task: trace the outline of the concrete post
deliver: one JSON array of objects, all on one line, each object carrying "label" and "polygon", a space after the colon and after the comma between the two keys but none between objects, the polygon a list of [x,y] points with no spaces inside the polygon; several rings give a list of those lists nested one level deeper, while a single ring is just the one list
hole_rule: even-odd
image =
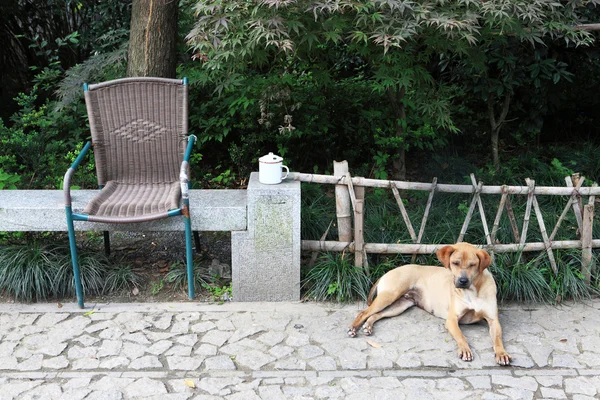
[{"label": "concrete post", "polygon": [[232,231],[232,293],[234,301],[298,301],[300,297],[300,252],[301,248],[300,227],[300,182],[284,180],[281,184],[271,185],[260,184],[257,172],[251,174],[247,192],[248,208],[247,231]]}]

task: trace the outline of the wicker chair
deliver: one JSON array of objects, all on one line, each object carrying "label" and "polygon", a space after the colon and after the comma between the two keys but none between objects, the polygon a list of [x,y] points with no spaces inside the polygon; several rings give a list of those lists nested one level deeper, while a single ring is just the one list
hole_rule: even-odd
[{"label": "wicker chair", "polygon": [[[93,143],[88,142],[67,172],[64,179],[64,189],[66,213],[78,306],[84,308],[83,291],[78,261],[73,221],[83,221],[109,223],[132,223],[150,221],[175,216],[183,216],[185,225],[188,292],[190,298],[194,298],[194,286],[192,256],[192,237],[188,194],[189,158],[196,137],[187,135],[188,127],[187,80],[155,78],[124,78],[93,85],[84,85],[85,98]],[[82,213],[72,213],[70,183],[73,174],[90,147],[94,148],[96,170],[100,192],[85,207]]]}]

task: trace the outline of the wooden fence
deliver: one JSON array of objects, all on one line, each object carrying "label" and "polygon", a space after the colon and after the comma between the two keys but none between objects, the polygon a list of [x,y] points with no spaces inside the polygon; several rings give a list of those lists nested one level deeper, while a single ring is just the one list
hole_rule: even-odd
[{"label": "wooden fence", "polygon": [[[487,244],[480,246],[493,253],[519,252],[519,260],[522,252],[545,251],[554,273],[558,270],[552,249],[582,249],[581,269],[586,281],[590,281],[593,268],[592,248],[600,248],[600,239],[593,239],[593,225],[595,196],[600,195],[600,189],[596,183],[588,187],[583,186],[585,178],[576,174],[565,178],[566,187],[536,186],[534,180],[526,179],[526,186],[485,186],[471,174],[472,185],[438,184],[435,177],[431,183],[367,179],[360,177],[350,177],[347,162],[334,162],[334,176],[298,173],[290,173],[288,178],[303,182],[329,184],[335,185],[336,207],[339,241],[325,241],[326,234],[319,240],[302,240],[302,249],[313,251],[349,251],[355,254],[355,265],[367,267],[367,253],[386,254],[413,254],[413,261],[417,254],[430,254],[447,244],[433,244],[421,243],[435,193],[461,193],[472,194],[470,205],[459,235],[457,242],[463,241],[476,207],[478,208]],[[364,243],[364,191],[365,187],[389,189],[395,198],[412,243]],[[401,197],[400,190],[428,191],[429,195],[418,232],[412,224]],[[548,233],[536,196],[566,196],[568,200],[552,231]],[[571,209],[576,216],[578,239],[554,241],[559,228]],[[490,231],[481,197],[489,194],[502,195]],[[514,243],[498,243],[497,234],[501,218],[505,210],[509,219]],[[519,229],[511,201],[511,195],[527,196],[526,207],[521,229]],[[532,210],[535,214],[543,242],[527,242],[527,236]],[[583,201],[583,196],[587,196],[587,201]]]}]

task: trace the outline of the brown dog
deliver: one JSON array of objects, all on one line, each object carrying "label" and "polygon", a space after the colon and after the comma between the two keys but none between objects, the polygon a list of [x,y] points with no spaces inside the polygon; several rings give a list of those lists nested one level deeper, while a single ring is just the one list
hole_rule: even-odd
[{"label": "brown dog", "polygon": [[355,337],[358,329],[364,324],[363,330],[366,335],[372,334],[373,324],[381,318],[396,316],[414,305],[438,317],[446,319],[446,327],[457,343],[459,357],[465,361],[471,361],[473,357],[466,339],[459,327],[459,323],[468,324],[485,319],[489,326],[497,363],[501,365],[510,365],[511,357],[505,351],[502,341],[502,330],[498,318],[496,295],[496,285],[492,275],[487,269],[491,262],[491,258],[487,252],[467,243],[459,243],[439,249],[436,254],[444,268],[432,266],[407,265],[396,268],[386,273],[375,283],[368,296],[368,308],[358,314],[348,331],[349,336]]}]

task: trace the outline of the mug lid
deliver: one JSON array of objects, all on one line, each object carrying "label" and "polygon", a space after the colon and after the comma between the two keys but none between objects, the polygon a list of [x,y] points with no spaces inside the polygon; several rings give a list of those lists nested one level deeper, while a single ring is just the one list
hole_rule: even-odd
[{"label": "mug lid", "polygon": [[259,158],[259,162],[270,164],[282,162],[283,160],[283,158],[270,152],[269,153],[269,154]]}]

